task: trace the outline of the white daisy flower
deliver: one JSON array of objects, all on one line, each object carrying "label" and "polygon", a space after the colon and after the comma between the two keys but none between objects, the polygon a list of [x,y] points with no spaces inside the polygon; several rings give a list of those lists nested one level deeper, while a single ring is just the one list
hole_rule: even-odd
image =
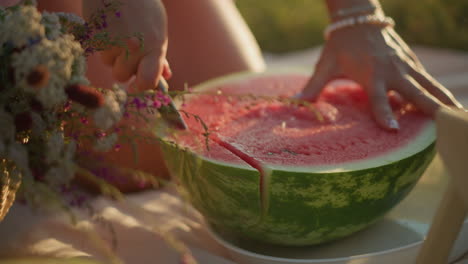
[{"label": "white daisy flower", "polygon": [[5,113],[4,111],[0,110],[0,138],[3,141],[7,140],[8,141],[13,141],[15,136],[15,127],[13,117],[9,114]]},{"label": "white daisy flower", "polygon": [[29,162],[28,153],[24,145],[16,142],[12,142],[8,145],[8,149],[6,154],[6,158],[12,161],[24,174],[24,176],[30,176],[32,175],[29,167]]},{"label": "white daisy flower", "polygon": [[42,17],[38,10],[37,10],[35,6],[24,6],[12,12],[6,12],[6,15],[2,23],[0,23],[0,45],[3,45],[5,43],[9,43],[16,47],[22,47],[32,43],[33,42],[44,37],[45,35],[45,29],[41,22]]},{"label": "white daisy flower", "polygon": [[80,25],[84,25],[85,23],[85,21],[80,16],[70,13],[60,12],[56,12],[55,14],[62,19],[70,23],[75,23]]},{"label": "white daisy flower", "polygon": [[47,154],[45,158],[47,163],[52,163],[52,162],[61,160],[63,155],[64,142],[63,133],[57,131],[53,131],[55,132],[52,132],[48,139],[47,144]]},{"label": "white daisy flower", "polygon": [[52,167],[46,172],[45,177],[46,182],[47,182],[56,186],[59,186],[65,184],[69,182],[73,179],[75,173],[75,169],[74,168],[73,163],[69,162],[70,161],[60,162],[57,166]]},{"label": "white daisy flower", "polygon": [[[83,51],[79,43],[75,41],[73,36],[69,35],[63,35],[54,40],[50,40],[45,38],[35,45],[29,47],[19,53],[12,54],[12,65],[15,69],[15,76],[18,88],[25,90],[27,92],[37,94],[37,99],[47,108],[52,108],[66,102],[67,96],[64,89],[69,82],[72,74],[72,68],[76,59],[83,56]],[[50,74],[48,82],[44,87],[37,89],[28,83],[27,77],[39,64],[47,69]]]},{"label": "white daisy flower", "polygon": [[32,124],[32,131],[34,135],[40,135],[46,132],[46,124],[45,122],[39,114],[35,112],[31,112]]},{"label": "white daisy flower", "polygon": [[113,88],[114,95],[116,99],[119,103],[120,104],[125,104],[127,100],[127,93],[124,86],[116,84],[115,85],[114,83]]},{"label": "white daisy flower", "polygon": [[94,120],[96,125],[100,128],[106,130],[113,126],[116,123],[122,119],[123,115],[123,105],[116,99],[123,99],[124,95],[118,91],[117,95],[113,90],[107,90],[104,96],[104,105],[98,109],[94,113]]}]

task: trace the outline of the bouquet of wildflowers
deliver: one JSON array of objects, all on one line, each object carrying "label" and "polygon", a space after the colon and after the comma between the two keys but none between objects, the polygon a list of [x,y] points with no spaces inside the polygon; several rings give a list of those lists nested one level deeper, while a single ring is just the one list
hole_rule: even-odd
[{"label": "bouquet of wildflowers", "polygon": [[[0,6],[0,222],[4,217],[17,197],[34,207],[57,207],[68,210],[70,206],[81,205],[85,196],[78,190],[74,189],[72,182],[76,174],[85,174],[99,184],[103,192],[117,197],[120,193],[116,188],[108,184],[93,171],[80,167],[83,157],[78,155],[84,152],[94,156],[95,151],[118,150],[117,138],[124,138],[130,141],[143,137],[134,129],[119,121],[129,116],[146,119],[145,114],[155,115],[157,110],[168,105],[171,101],[168,95],[161,92],[149,91],[137,94],[128,94],[122,86],[115,85],[110,89],[99,89],[91,86],[85,75],[86,69],[86,56],[94,52],[117,46],[124,47],[125,39],[130,36],[112,36],[107,30],[107,17],[112,15],[120,18],[119,1],[104,2],[104,8],[96,11],[87,22],[72,14],[39,12],[34,0],[26,0],[15,6],[6,8]],[[172,238],[166,238],[182,255],[181,263],[196,263],[190,254],[189,250]]]},{"label": "bouquet of wildflowers", "polygon": [[[93,16],[91,22],[85,23],[80,17],[69,14],[38,12],[35,1],[23,1],[20,5],[6,8],[0,7],[0,192],[0,221],[4,216],[18,191],[26,202],[40,205],[52,201],[59,201],[60,206],[65,206],[63,193],[70,188],[70,184],[77,171],[81,170],[76,161],[76,153],[83,141],[90,141],[96,150],[107,151],[114,147],[118,137],[117,132],[121,130],[116,124],[134,107],[138,110],[157,108],[166,102],[165,95],[148,93],[130,98],[124,89],[117,85],[110,89],[103,90],[92,87],[85,76],[87,54],[107,48],[113,45],[122,45],[124,36],[112,37],[105,31],[107,15],[119,16],[118,2],[111,2]],[[92,129],[85,127],[92,122]]]}]

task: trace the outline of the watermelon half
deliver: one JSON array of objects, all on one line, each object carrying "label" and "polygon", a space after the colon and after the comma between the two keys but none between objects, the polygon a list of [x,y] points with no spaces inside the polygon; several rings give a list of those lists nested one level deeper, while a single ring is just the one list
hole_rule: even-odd
[{"label": "watermelon half", "polygon": [[[380,218],[408,194],[434,157],[435,128],[433,122],[409,104],[392,97],[392,107],[401,127],[399,132],[390,132],[379,128],[372,118],[366,93],[359,87],[348,82],[328,86],[322,93],[317,102],[311,105],[298,105],[286,99],[300,91],[307,81],[307,74],[273,72],[240,74],[214,80],[193,89],[199,94],[188,97],[180,108],[191,115],[184,117],[191,130],[171,136],[163,146],[166,163],[172,174],[177,178],[190,201],[204,216],[209,224],[218,232],[280,245],[313,245],[345,237],[368,226]],[[206,131],[200,121],[194,115],[201,118],[210,132],[209,136],[203,135]]]}]

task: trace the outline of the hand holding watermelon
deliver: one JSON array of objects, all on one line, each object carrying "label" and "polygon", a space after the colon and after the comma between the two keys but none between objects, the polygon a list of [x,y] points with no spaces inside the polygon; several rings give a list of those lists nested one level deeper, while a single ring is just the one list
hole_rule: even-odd
[{"label": "hand holding watermelon", "polygon": [[[325,85],[333,79],[343,77],[351,79],[363,86],[369,95],[375,120],[384,128],[391,130],[399,130],[399,125],[394,116],[387,97],[387,92],[391,90],[395,91],[414,104],[426,114],[433,115],[438,108],[444,105],[450,105],[462,108],[461,104],[454,98],[452,94],[428,73],[412,51],[393,29],[391,19],[385,18],[377,1],[363,0],[354,1],[326,0],[330,13],[332,24],[326,33],[328,38],[314,73],[300,96],[304,99],[316,99]],[[341,17],[336,15],[341,13]]]}]

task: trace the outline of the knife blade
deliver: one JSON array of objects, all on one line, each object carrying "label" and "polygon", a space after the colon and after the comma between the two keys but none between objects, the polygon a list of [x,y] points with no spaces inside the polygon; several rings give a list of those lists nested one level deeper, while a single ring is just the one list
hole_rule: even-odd
[{"label": "knife blade", "polygon": [[162,119],[171,127],[180,130],[185,130],[188,128],[180,113],[168,93],[168,85],[166,81],[162,78],[160,78],[160,80],[157,86],[157,89],[167,95],[170,101],[167,105],[165,105],[161,106],[158,110]]}]

